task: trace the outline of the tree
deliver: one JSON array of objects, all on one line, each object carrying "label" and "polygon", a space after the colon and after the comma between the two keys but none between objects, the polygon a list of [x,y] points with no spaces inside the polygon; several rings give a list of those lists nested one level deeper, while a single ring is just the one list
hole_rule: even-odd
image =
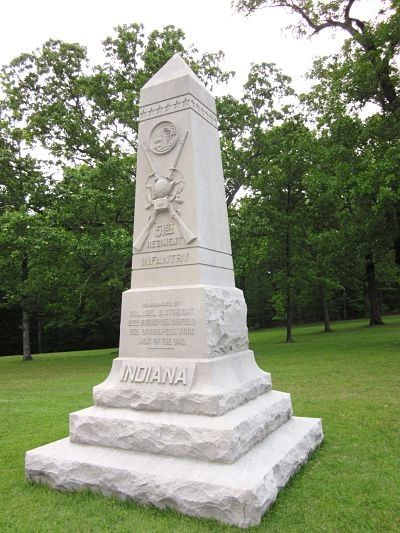
[{"label": "tree", "polygon": [[258,157],[258,153],[254,152],[252,144],[254,129],[256,122],[254,114],[248,104],[229,95],[217,99],[217,110],[219,118],[219,127],[221,151],[224,171],[225,187],[227,205],[230,206],[234,200],[238,192],[243,185],[250,182],[249,171],[251,167],[251,161]]},{"label": "tree", "polygon": [[22,318],[21,322],[23,342],[23,358],[27,360],[32,359],[29,326],[30,318],[36,302],[35,295],[37,284],[33,270],[33,264],[38,255],[38,249],[43,226],[43,212],[51,201],[51,178],[47,175],[39,161],[29,153],[22,117],[13,100],[4,95],[0,103],[0,254],[1,275],[0,283],[1,305],[5,307],[20,306]]},{"label": "tree", "polygon": [[275,313],[272,302],[273,290],[273,274],[270,269],[268,258],[267,221],[257,197],[252,196],[242,198],[231,205],[228,211],[230,224],[230,232],[236,284],[244,293],[247,306],[247,321],[250,328],[268,327],[272,324]]},{"label": "tree", "polygon": [[351,120],[346,129],[343,124],[343,138],[341,144],[338,138],[333,137],[330,129],[313,136],[313,163],[310,167],[304,182],[307,199],[308,225],[306,226],[308,251],[310,255],[310,278],[315,286],[323,313],[324,327],[325,332],[331,331],[329,302],[338,291],[346,293],[346,287],[353,278],[362,275],[362,258],[360,261],[359,244],[360,240],[357,235],[347,192],[351,187],[349,181],[355,172],[357,157],[354,145],[354,128]]},{"label": "tree", "polygon": [[[298,17],[296,28],[299,35],[314,35],[327,30],[341,30],[349,37],[338,54],[316,60],[311,76],[317,81],[307,101],[309,107],[314,110],[317,125],[322,128],[342,123],[348,113],[356,114],[368,105],[369,117],[364,124],[362,157],[365,166],[369,160],[369,170],[358,177],[363,183],[362,187],[355,184],[356,190],[363,191],[358,201],[369,207],[370,212],[364,221],[364,228],[369,228],[369,241],[365,243],[364,255],[368,300],[371,313],[370,325],[381,325],[380,298],[376,276],[376,264],[382,254],[377,250],[388,246],[393,249],[395,262],[400,265],[400,205],[398,192],[399,170],[397,159],[390,145],[398,145],[400,106],[400,79],[398,67],[398,56],[400,48],[400,9],[397,1],[384,0],[380,4],[376,19],[372,21],[365,20],[353,14],[355,7],[355,0],[335,0],[331,2],[298,0],[239,0],[234,4],[238,10],[248,14],[264,7],[283,7]],[[389,175],[380,174],[378,182],[375,171],[378,161],[384,159]],[[367,187],[365,182],[367,173],[372,178]],[[385,204],[380,202],[381,195],[385,195]],[[353,224],[367,237],[359,225]],[[390,179],[394,172],[397,179]],[[370,194],[366,200],[366,189]],[[373,236],[372,227],[377,231]],[[379,151],[380,157],[375,157]]]},{"label": "tree", "polygon": [[[242,138],[238,135],[230,145],[229,157],[235,150],[246,164],[243,183],[254,191],[254,195],[242,201],[239,208],[240,218],[247,222],[242,228],[242,236],[246,235],[258,239],[258,245],[249,244],[246,255],[253,257],[264,250],[264,258],[256,262],[264,269],[264,274],[270,277],[271,285],[275,288],[272,298],[275,309],[275,318],[286,322],[288,343],[292,341],[293,303],[299,291],[305,276],[303,261],[304,256],[301,252],[305,234],[299,221],[304,221],[304,212],[305,198],[303,180],[310,161],[307,156],[310,147],[309,140],[310,132],[301,125],[301,120],[293,114],[293,105],[296,100],[288,78],[273,64],[263,63],[252,67],[247,82],[244,87],[244,95],[240,107],[235,103],[235,109],[241,111],[236,116],[239,120],[246,116],[247,129]],[[243,272],[250,271],[245,261],[246,268],[240,267]],[[241,142],[234,145],[239,137]],[[266,242],[267,248],[260,246]],[[237,157],[228,160],[238,161]],[[237,270],[238,261],[234,261]]]},{"label": "tree", "polygon": [[58,40],[48,40],[41,49],[28,54],[22,54],[3,69],[6,91],[15,101],[27,124],[27,128],[33,138],[38,140],[55,156],[71,164],[103,161],[111,156],[129,154],[136,150],[139,97],[141,87],[176,51],[182,55],[206,84],[218,83],[229,78],[230,74],[223,71],[218,64],[223,56],[222,52],[201,54],[192,46],[185,47],[183,30],[168,26],[161,31],[152,31],[146,39],[142,25],[132,24],[117,27],[115,36],[107,37],[103,43],[106,62],[102,65],[90,66],[85,48],[77,44],[65,43]]},{"label": "tree", "polygon": [[286,340],[292,342],[292,327],[295,296],[307,278],[306,228],[308,223],[306,205],[305,177],[311,165],[312,134],[298,119],[292,118],[266,132],[262,172],[254,181],[254,187],[259,190],[262,196],[263,209],[267,218],[268,232],[269,261],[276,273],[274,277],[276,289],[274,300],[278,318],[285,318],[287,331]]},{"label": "tree", "polygon": [[[393,235],[396,230],[396,207],[399,201],[398,168],[397,157],[393,157],[392,149],[398,146],[394,133],[380,129],[374,133],[372,126],[382,119],[377,115],[363,121],[359,118],[338,114],[335,118],[331,117],[329,126],[322,129],[320,137],[323,148],[320,153],[319,160],[313,172],[319,172],[329,180],[332,197],[336,199],[338,223],[340,231],[339,236],[343,249],[359,264],[361,260],[364,264],[366,301],[370,316],[370,325],[380,325],[382,310],[377,269],[382,261],[394,261]],[[381,139],[383,135],[391,140]]]}]

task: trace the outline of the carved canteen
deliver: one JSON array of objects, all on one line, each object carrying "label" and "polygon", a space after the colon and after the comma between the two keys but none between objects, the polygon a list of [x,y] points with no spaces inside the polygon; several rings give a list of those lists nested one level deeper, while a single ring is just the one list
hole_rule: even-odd
[{"label": "carved canteen", "polygon": [[154,153],[159,154],[165,154],[172,150],[176,144],[178,139],[178,131],[176,126],[172,122],[168,121],[162,121],[155,126],[152,131],[150,135],[150,148]]}]

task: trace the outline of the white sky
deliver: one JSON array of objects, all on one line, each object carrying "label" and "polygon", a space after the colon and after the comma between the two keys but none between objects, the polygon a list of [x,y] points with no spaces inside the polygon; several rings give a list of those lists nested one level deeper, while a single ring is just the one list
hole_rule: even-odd
[{"label": "white sky", "polygon": [[[86,45],[92,62],[101,62],[101,41],[112,32],[116,25],[140,22],[144,24],[146,33],[170,24],[180,27],[185,31],[188,43],[192,43],[201,51],[215,51],[221,49],[226,53],[225,68],[237,71],[236,79],[223,91],[239,96],[241,86],[246,79],[250,64],[263,61],[276,62],[284,72],[292,76],[296,90],[305,90],[306,84],[302,77],[312,64],[312,56],[333,53],[341,43],[341,36],[324,34],[310,39],[295,40],[284,28],[293,22],[293,17],[280,9],[265,9],[249,17],[234,13],[229,0],[35,0],[3,0],[0,4],[0,65],[6,64],[17,55],[38,47],[49,38],[54,38]],[[379,5],[378,0],[363,0],[362,4],[365,15]]]}]

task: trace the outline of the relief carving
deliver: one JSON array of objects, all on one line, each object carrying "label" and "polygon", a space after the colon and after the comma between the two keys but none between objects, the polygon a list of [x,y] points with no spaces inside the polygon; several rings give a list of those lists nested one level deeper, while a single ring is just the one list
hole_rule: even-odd
[{"label": "relief carving", "polygon": [[165,154],[171,151],[175,146],[177,142],[178,138],[178,132],[176,126],[172,122],[164,121],[157,124],[153,129],[150,135],[150,147],[153,152],[157,154]]},{"label": "relief carving", "polygon": [[187,95],[167,100],[162,103],[157,105],[150,105],[142,107],[139,112],[139,120],[142,121],[148,120],[152,118],[188,109],[191,109],[212,125],[217,128],[218,126],[217,118],[214,112],[213,112],[191,95],[187,94]]},{"label": "relief carving", "polygon": [[[177,164],[188,135],[188,130],[182,138],[181,137],[176,155],[173,163],[167,176],[163,176],[157,171],[152,160],[148,149],[144,142],[140,142],[152,171],[146,181],[145,191],[147,203],[146,208],[153,210],[146,225],[134,242],[133,247],[140,252],[149,236],[151,230],[160,212],[168,212],[172,220],[178,226],[182,236],[187,244],[188,244],[197,238],[183,221],[178,210],[174,207],[173,203],[182,203],[180,196],[185,184],[184,180],[176,175],[177,169]],[[168,136],[165,136],[162,141],[152,143],[159,148],[166,145]],[[176,129],[172,123],[164,122],[160,122],[153,130],[151,137],[154,131],[166,124],[170,124]],[[170,129],[170,143],[176,144],[176,138],[173,142],[173,136]],[[169,150],[159,153],[165,153]]]}]

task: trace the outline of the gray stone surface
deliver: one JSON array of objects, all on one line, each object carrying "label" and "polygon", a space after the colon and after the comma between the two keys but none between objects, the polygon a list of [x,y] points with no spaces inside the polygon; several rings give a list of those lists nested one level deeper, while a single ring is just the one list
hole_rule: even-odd
[{"label": "gray stone surface", "polygon": [[309,457],[311,453],[321,442],[323,437],[320,420],[316,419],[293,417],[233,464],[210,463],[193,459],[180,458],[72,443],[67,438],[28,452],[26,456],[26,475],[30,480],[48,485],[59,490],[70,491],[86,489],[102,493],[107,496],[114,495],[122,500],[131,499],[144,504],[152,504],[160,508],[172,508],[194,517],[208,517],[241,527],[248,527],[259,523],[263,514],[275,501],[279,490]]},{"label": "gray stone surface", "polygon": [[274,391],[270,391],[226,414],[218,417],[162,412],[152,413],[143,411],[97,407],[92,407],[70,414],[70,438],[72,442],[112,447],[182,457],[188,457],[210,461],[232,463],[269,434],[288,420],[292,413],[290,394]]}]

